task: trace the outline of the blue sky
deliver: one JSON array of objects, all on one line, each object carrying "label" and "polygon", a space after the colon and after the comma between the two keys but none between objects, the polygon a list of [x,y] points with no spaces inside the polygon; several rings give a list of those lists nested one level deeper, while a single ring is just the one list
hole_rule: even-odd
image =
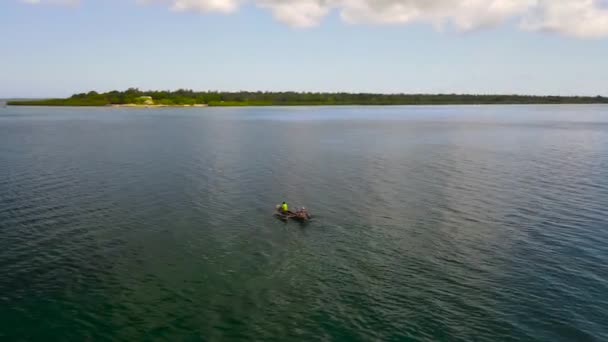
[{"label": "blue sky", "polygon": [[608,95],[608,9],[604,0],[449,0],[84,0],[3,0],[0,6],[0,97],[53,97],[91,90],[103,91],[133,87],[144,89],[192,88],[198,90],[269,90],[434,93],[491,93]]}]

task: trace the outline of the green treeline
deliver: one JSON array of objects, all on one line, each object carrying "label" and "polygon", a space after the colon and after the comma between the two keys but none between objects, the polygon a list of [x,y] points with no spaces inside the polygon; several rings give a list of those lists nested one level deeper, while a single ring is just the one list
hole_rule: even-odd
[{"label": "green treeline", "polygon": [[77,94],[65,99],[55,99],[24,101],[10,101],[9,105],[71,106],[96,106],[138,104],[144,104],[142,98],[151,96],[151,101],[156,105],[178,106],[187,105],[206,104],[212,106],[238,106],[307,105],[446,105],[469,104],[585,104],[608,103],[608,97],[582,97],[507,95],[412,94],[337,93],[287,92],[224,92],[210,91],[200,92],[182,89],[174,91],[142,91],[134,87],[125,91],[112,91],[105,93],[92,92]]}]

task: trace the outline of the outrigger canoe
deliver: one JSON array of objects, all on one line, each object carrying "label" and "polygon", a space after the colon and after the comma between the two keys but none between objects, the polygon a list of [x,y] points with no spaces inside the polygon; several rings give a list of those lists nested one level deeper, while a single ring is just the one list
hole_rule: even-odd
[{"label": "outrigger canoe", "polygon": [[297,220],[295,221],[305,222],[311,219],[312,218],[310,214],[308,212],[306,208],[301,208],[296,211],[297,212],[289,211],[285,212],[280,209],[281,205],[277,205],[276,209],[275,216],[284,221],[288,221],[290,219]]}]

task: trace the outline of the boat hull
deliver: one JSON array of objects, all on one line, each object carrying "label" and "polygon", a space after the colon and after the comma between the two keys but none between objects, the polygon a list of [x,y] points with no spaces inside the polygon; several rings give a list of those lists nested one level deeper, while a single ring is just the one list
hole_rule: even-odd
[{"label": "boat hull", "polygon": [[288,221],[290,219],[301,222],[305,222],[309,220],[311,218],[308,212],[300,210],[297,212],[288,211],[286,212],[280,210],[278,207],[275,213],[275,216],[284,221]]}]

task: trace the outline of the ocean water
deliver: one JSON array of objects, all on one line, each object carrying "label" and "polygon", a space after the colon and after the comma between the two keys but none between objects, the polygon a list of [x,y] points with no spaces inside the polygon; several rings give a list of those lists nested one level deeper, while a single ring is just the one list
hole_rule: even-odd
[{"label": "ocean water", "polygon": [[[608,106],[425,106],[421,107],[348,107],[140,109],[96,108],[0,108],[0,340],[131,341],[146,340],[191,341],[608,341]],[[306,206],[315,217],[309,224],[284,223],[272,216],[274,206],[285,199],[293,207]]]}]

